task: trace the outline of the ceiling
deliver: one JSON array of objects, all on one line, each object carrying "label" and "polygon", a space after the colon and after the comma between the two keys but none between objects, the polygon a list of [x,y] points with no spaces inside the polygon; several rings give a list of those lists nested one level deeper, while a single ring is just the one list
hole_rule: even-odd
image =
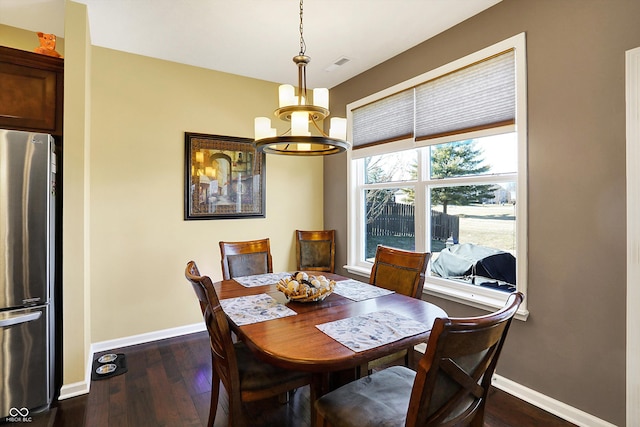
[{"label": "ceiling", "polygon": [[[299,1],[291,0],[75,0],[87,5],[92,44],[98,46],[279,83],[297,83],[297,69],[291,58],[300,52]],[[307,69],[307,86],[330,88],[430,38],[496,4],[502,0],[308,0],[304,3],[303,30],[307,53],[312,59]],[[33,31],[42,31],[64,37],[64,0],[0,0],[0,23]],[[332,65],[344,58],[349,59],[341,66]]]}]

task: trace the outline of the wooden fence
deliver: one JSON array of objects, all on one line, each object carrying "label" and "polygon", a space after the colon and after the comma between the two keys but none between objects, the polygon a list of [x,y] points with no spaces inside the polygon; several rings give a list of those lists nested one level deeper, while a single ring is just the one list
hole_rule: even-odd
[{"label": "wooden fence", "polygon": [[[413,205],[390,202],[381,207],[379,214],[369,223],[367,223],[367,235],[374,236],[402,236],[411,237],[415,236],[415,224],[414,220],[415,214],[415,209]],[[372,208],[367,205],[367,213]]]},{"label": "wooden fence", "polygon": [[441,212],[431,210],[431,237],[438,240],[445,241],[452,236],[455,242],[459,242],[459,217],[455,215],[449,215]]},{"label": "wooden fence", "polygon": [[[391,202],[386,204],[380,211],[380,214],[370,222],[367,223],[367,235],[372,236],[394,236],[415,237],[415,208],[413,205]],[[431,238],[444,241],[451,236],[457,241],[459,237],[459,217],[431,210]],[[367,206],[368,212],[371,206]]]}]

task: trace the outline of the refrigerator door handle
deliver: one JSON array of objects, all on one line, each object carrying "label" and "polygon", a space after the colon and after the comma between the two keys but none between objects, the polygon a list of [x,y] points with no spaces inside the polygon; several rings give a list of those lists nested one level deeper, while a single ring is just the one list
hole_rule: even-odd
[{"label": "refrigerator door handle", "polygon": [[17,316],[4,319],[0,319],[0,328],[7,327],[36,320],[40,318],[43,312],[39,311],[23,315]]}]

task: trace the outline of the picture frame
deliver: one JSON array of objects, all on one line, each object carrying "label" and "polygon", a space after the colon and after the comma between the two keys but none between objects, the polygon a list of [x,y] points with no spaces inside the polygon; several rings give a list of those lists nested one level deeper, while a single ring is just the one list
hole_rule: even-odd
[{"label": "picture frame", "polygon": [[266,161],[265,155],[256,151],[251,139],[238,137],[185,132],[185,177],[184,200],[184,220],[252,218],[265,218]]}]

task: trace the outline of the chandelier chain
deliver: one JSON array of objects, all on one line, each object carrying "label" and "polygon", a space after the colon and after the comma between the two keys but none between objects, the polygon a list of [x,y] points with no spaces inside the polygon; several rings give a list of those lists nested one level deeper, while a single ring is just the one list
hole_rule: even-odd
[{"label": "chandelier chain", "polygon": [[300,55],[304,55],[306,51],[306,46],[303,35],[303,0],[300,0],[300,10],[299,14],[300,18],[299,30],[300,34]]},{"label": "chandelier chain", "polygon": [[[291,121],[292,125],[284,134],[277,136],[276,129],[270,127],[272,122],[266,117],[255,118],[255,131],[256,135],[254,143],[257,152],[272,154],[277,154],[301,156],[313,156],[333,154],[343,152],[350,148],[350,144],[346,140],[345,136],[334,136],[331,131],[328,136],[318,122],[324,120],[329,114],[328,105],[328,89],[320,89],[314,100],[317,104],[311,103],[307,95],[306,72],[306,66],[311,58],[305,54],[306,46],[303,34],[303,0],[299,0],[299,15],[300,51],[299,55],[293,57],[293,62],[298,66],[298,88],[293,88],[288,85],[282,85],[279,98],[281,107],[275,110],[275,115],[281,119]],[[305,121],[310,122],[321,136],[312,136]],[[344,133],[346,123],[346,119],[338,119],[342,121],[338,132]],[[291,94],[297,99],[290,99]],[[296,125],[294,130],[294,120]]]}]

